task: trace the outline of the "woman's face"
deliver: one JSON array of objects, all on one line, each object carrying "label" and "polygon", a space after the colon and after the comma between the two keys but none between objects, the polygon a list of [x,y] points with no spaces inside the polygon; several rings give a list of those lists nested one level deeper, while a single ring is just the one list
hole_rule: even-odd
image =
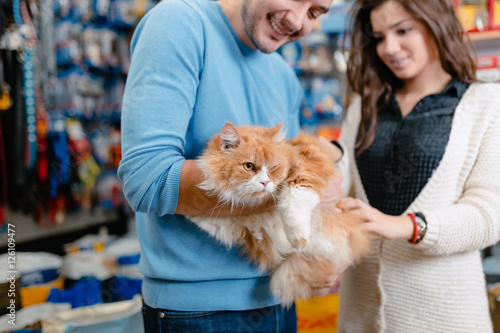
[{"label": "woman's face", "polygon": [[397,2],[393,1],[387,1],[371,11],[370,19],[374,36],[377,41],[376,52],[379,57],[398,78],[405,81],[410,80],[419,79],[420,76],[432,78],[432,72],[436,70],[436,65],[442,69],[435,43],[426,26],[420,21],[416,19],[401,5]]}]

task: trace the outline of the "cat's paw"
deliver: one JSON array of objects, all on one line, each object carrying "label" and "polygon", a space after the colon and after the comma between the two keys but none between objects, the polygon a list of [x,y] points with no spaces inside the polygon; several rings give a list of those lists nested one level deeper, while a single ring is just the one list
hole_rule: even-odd
[{"label": "cat's paw", "polygon": [[310,237],[310,228],[308,228],[308,225],[294,225],[284,224],[285,233],[288,240],[293,248],[299,249],[305,245],[308,241]]},{"label": "cat's paw", "polygon": [[299,248],[306,244],[307,240],[308,239],[302,238],[295,240],[293,244],[295,248],[296,247]]},{"label": "cat's paw", "polygon": [[292,247],[299,248],[305,245],[309,239],[311,231],[311,213],[313,208],[319,201],[319,197],[314,193],[301,188],[292,186],[292,187],[286,187],[282,190],[279,203],[278,204],[278,211],[283,224],[286,236]]}]

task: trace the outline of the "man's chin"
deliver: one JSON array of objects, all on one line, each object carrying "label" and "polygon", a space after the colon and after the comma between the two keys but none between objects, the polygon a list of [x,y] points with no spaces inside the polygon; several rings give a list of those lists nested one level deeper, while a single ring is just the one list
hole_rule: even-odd
[{"label": "man's chin", "polygon": [[266,53],[273,53],[283,45],[287,43],[286,42],[276,41],[274,42],[269,42],[261,43],[257,44],[257,47],[261,52]]}]

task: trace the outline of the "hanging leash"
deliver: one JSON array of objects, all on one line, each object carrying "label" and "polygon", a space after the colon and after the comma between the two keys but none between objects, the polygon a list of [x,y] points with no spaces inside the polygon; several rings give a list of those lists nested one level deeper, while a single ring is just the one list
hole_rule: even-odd
[{"label": "hanging leash", "polygon": [[[4,68],[2,59],[0,59],[0,95],[1,93],[0,100],[0,176],[2,187],[1,185],[2,190],[0,198],[0,209],[7,203],[8,191],[7,165],[6,160],[5,145],[3,131],[3,126],[1,114],[2,111],[6,111],[10,109],[12,105],[12,100],[10,94],[10,87],[6,81],[5,83],[4,72]],[[3,222],[3,209],[0,215],[0,223]]]},{"label": "hanging leash", "polygon": [[29,171],[34,168],[36,161],[36,114],[35,91],[35,70],[34,61],[36,45],[36,35],[33,24],[29,16],[25,1],[13,0],[13,5],[14,21],[25,37],[25,44],[21,53],[20,59],[22,64],[23,74],[23,85],[26,120],[27,148],[27,152],[25,166]]},{"label": "hanging leash", "polygon": [[0,226],[3,226],[5,222],[4,211],[4,206],[6,206],[8,193],[7,179],[6,160],[5,148],[4,144],[3,135],[3,126],[1,116],[0,119],[0,161],[1,165],[0,168],[1,176],[2,190],[0,204]]}]

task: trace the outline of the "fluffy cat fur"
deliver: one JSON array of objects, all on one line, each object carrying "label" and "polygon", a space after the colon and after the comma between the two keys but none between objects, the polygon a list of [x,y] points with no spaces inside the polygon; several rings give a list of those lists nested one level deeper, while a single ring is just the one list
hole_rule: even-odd
[{"label": "fluffy cat fur", "polygon": [[251,215],[226,217],[189,217],[193,222],[227,246],[239,245],[245,255],[255,262],[260,269],[272,272],[271,291],[285,305],[290,305],[298,298],[306,298],[311,295],[312,287],[326,281],[332,272],[332,267],[350,264],[368,248],[368,236],[359,229],[357,222],[349,220],[319,208],[318,204],[323,194],[328,178],[336,172],[333,163],[315,138],[302,132],[294,140],[286,140],[280,130],[282,125],[269,128],[253,126],[236,127],[228,121],[219,133],[212,138],[199,160],[199,165],[206,179],[198,186],[217,196],[221,205],[256,207],[273,198],[277,209]]}]

